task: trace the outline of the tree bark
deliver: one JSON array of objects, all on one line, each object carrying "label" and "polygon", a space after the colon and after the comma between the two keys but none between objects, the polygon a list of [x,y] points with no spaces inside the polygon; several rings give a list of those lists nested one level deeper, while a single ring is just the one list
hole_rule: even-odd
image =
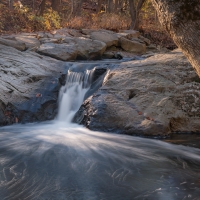
[{"label": "tree bark", "polygon": [[133,29],[138,30],[139,28],[139,18],[140,10],[141,10],[143,5],[146,0],[139,0],[136,8],[136,19]]},{"label": "tree bark", "polygon": [[53,10],[58,11],[59,11],[60,0],[52,0],[52,2],[51,6]]},{"label": "tree bark", "polygon": [[71,11],[70,15],[73,16],[74,14],[74,0],[71,0]]},{"label": "tree bark", "polygon": [[101,10],[102,4],[102,0],[98,0],[97,11],[95,12],[99,13]]},{"label": "tree bark", "polygon": [[133,29],[135,25],[136,19],[136,8],[134,0],[129,0],[129,5],[131,20],[131,24],[130,29]]},{"label": "tree bark", "polygon": [[108,0],[108,13],[112,13],[113,11],[113,0]]},{"label": "tree bark", "polygon": [[15,8],[13,6],[13,0],[9,0],[9,8],[11,9]]},{"label": "tree bark", "polygon": [[82,8],[83,0],[79,0],[79,3],[77,4],[76,13],[77,16],[81,16],[81,12]]},{"label": "tree bark", "polygon": [[115,13],[119,12],[118,11],[119,4],[119,0],[115,0]]},{"label": "tree bark", "polygon": [[133,29],[138,30],[139,28],[139,14],[144,2],[146,1],[144,0],[140,0],[137,2],[137,6],[136,3],[136,1],[134,0],[129,0],[129,6],[131,18],[131,24],[130,29]]},{"label": "tree bark", "polygon": [[39,15],[42,16],[43,16],[45,8],[46,0],[42,0],[42,1],[39,6]]},{"label": "tree bark", "polygon": [[158,17],[161,23],[173,39],[177,46],[182,50],[184,54],[188,59],[196,71],[200,78],[200,4],[199,0],[151,0],[154,6],[158,13]]}]

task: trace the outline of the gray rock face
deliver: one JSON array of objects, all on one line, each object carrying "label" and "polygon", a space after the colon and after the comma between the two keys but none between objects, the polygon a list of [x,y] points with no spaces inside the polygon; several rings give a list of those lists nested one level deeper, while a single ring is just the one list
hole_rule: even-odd
[{"label": "gray rock face", "polygon": [[122,37],[120,39],[120,44],[122,48],[126,51],[136,53],[141,53],[141,54],[146,52],[146,45],[141,43],[137,41],[132,41]]},{"label": "gray rock face", "polygon": [[8,124],[25,122],[40,121],[49,119],[53,119],[55,115],[55,109],[57,106],[57,96],[59,88],[59,83],[58,79],[62,73],[66,70],[61,61],[58,61],[48,57],[42,56],[36,53],[32,52],[21,52],[13,48],[2,45],[0,45],[0,113],[0,125],[4,125]]},{"label": "gray rock face", "polygon": [[90,129],[95,130],[103,130],[101,131],[138,135],[146,135],[155,136],[159,135],[163,136],[168,135],[173,132],[200,132],[200,91],[200,81],[193,69],[183,54],[177,51],[172,52],[172,53],[156,55],[142,61],[132,61],[122,64],[119,68],[112,71],[107,75],[103,85],[92,97],[86,100],[79,111],[79,114],[83,116],[81,123],[85,125]]}]

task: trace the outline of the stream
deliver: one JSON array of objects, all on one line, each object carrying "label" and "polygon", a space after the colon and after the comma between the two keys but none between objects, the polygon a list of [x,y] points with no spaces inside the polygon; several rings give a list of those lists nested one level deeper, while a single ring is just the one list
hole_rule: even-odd
[{"label": "stream", "polygon": [[72,118],[79,108],[91,84],[91,78],[94,70],[90,69],[84,73],[68,72],[66,83],[60,90],[59,99],[59,112],[55,120],[42,123],[19,124],[0,128],[0,200],[130,200],[134,199],[139,200],[182,200],[191,199],[196,200],[200,199],[200,149],[181,145],[176,145],[157,140],[130,136],[99,132],[93,132],[79,125],[71,123]]}]

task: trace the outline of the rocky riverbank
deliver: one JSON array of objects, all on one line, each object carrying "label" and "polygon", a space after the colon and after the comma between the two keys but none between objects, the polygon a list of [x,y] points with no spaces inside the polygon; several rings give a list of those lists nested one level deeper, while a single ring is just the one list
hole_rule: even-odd
[{"label": "rocky riverbank", "polygon": [[[150,43],[150,41],[142,36],[136,31],[121,31],[120,33],[104,30],[92,30],[84,29],[79,31],[67,29],[62,29],[51,33],[45,33],[23,34],[8,36],[2,36],[0,39],[0,78],[1,83],[0,98],[0,125],[49,120],[55,117],[57,110],[57,101],[59,89],[63,83],[68,69],[72,67],[73,63],[67,63],[64,61],[87,60],[96,60],[104,58],[113,58],[122,59],[121,62],[117,61],[116,64],[91,64],[91,66],[97,66],[96,81],[106,70],[106,76],[101,78],[103,85],[95,83],[94,89],[89,92],[90,96],[94,91],[94,94],[87,99],[85,101],[76,115],[73,121],[83,124],[90,129],[97,130],[134,135],[151,136],[168,136],[174,132],[200,132],[200,121],[199,94],[200,80],[187,60],[180,51],[176,50],[171,52],[165,49],[161,49]],[[78,69],[83,70],[87,68],[86,64],[80,65]]]},{"label": "rocky riverbank", "polygon": [[170,53],[166,53],[153,56],[144,60],[138,61],[134,61],[123,63],[116,69],[111,71],[107,75],[102,87],[91,97],[84,102],[77,115],[83,117],[78,121],[90,129],[95,130],[99,130],[107,132],[123,133],[124,134],[146,136],[159,136],[163,137],[168,136],[174,132],[179,132],[183,133],[190,132],[200,132],[200,94],[199,90],[200,86],[200,80],[191,66],[185,57],[180,51],[177,50]]}]

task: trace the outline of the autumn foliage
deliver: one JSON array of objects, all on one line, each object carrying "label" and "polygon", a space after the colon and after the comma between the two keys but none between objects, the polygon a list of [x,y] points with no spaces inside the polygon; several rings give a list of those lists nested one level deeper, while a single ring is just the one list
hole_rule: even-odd
[{"label": "autumn foliage", "polygon": [[[5,0],[0,2],[0,34],[16,33],[23,32],[48,31],[54,29],[58,29],[62,27],[65,27],[77,29],[87,28],[90,29],[106,29],[110,30],[117,31],[124,29],[129,29],[131,25],[131,20],[128,5],[123,4],[123,6],[121,9],[117,9],[111,12],[107,12],[101,8],[98,12],[98,5],[94,3],[94,1],[84,0],[81,8],[81,12],[77,14],[73,14],[71,8],[71,0],[62,0],[59,6],[59,11],[52,10],[51,0],[45,0],[45,9],[43,15],[39,15],[39,10],[40,4],[42,0],[23,0],[20,2],[16,0],[14,2],[12,8],[9,5],[7,0]],[[158,21],[155,11],[149,0],[146,0],[143,6],[139,16],[139,29],[141,33],[153,41],[154,43],[171,48],[172,50],[175,46],[174,43],[162,28]]]}]

